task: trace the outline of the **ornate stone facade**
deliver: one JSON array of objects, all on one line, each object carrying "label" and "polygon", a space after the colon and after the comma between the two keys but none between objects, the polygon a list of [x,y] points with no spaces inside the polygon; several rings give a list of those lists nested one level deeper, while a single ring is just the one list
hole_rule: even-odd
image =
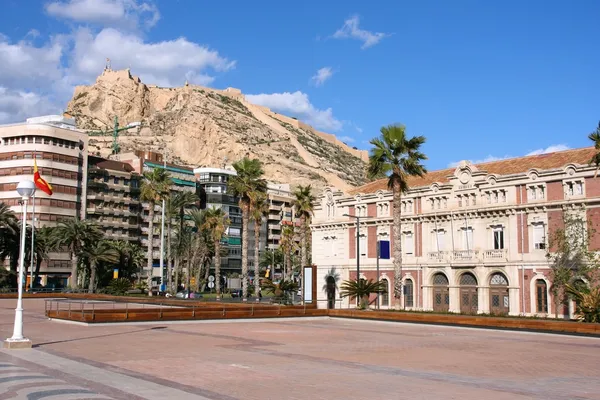
[{"label": "ornate stone facade", "polygon": [[[584,217],[595,226],[600,220],[600,178],[595,178],[595,167],[588,165],[595,149],[583,148],[560,152],[478,164],[463,161],[454,168],[430,172],[422,178],[412,178],[409,182],[410,190],[402,198],[402,276],[404,289],[401,304],[393,297],[394,275],[392,260],[380,260],[379,277],[388,284],[388,294],[380,296],[380,307],[472,313],[491,313],[517,315],[573,315],[573,305],[555,310],[550,291],[549,266],[546,256],[549,236],[563,223],[563,213],[576,213]],[[331,288],[329,298],[325,284],[333,269],[339,275],[338,288],[342,281],[356,278],[357,244],[360,252],[360,275],[368,279],[376,279],[377,240],[388,240],[393,250],[392,192],[387,189],[387,180],[381,180],[362,186],[348,195],[330,188],[324,191],[316,208],[312,226],[313,262],[318,268],[319,307],[333,307]],[[341,299],[336,289],[335,308],[352,306],[347,299]],[[360,236],[356,237],[356,219],[344,215],[360,216]],[[593,237],[591,244],[593,250],[600,249],[600,238]],[[377,306],[373,296],[372,306]]]}]

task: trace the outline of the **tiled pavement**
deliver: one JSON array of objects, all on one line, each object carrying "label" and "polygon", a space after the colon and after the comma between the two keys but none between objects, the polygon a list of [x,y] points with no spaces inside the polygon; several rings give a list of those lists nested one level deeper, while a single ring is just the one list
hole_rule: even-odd
[{"label": "tiled pavement", "polygon": [[[246,399],[465,399],[536,399],[563,400],[600,399],[600,339],[580,337],[346,320],[284,320],[256,322],[83,326],[47,321],[43,316],[43,301],[26,300],[25,329],[36,349],[0,351],[0,400],[11,398],[36,399],[205,399],[225,400]],[[0,300],[0,335],[10,336],[15,302]]]}]

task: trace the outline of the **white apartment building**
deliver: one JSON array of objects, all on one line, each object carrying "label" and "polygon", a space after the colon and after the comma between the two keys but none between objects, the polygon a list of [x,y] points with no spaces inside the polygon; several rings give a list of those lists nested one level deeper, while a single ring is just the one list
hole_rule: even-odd
[{"label": "white apartment building", "polygon": [[[17,215],[21,215],[20,197],[16,191],[16,186],[22,180],[33,180],[34,155],[41,176],[52,185],[54,194],[50,196],[37,189],[35,196],[36,228],[46,225],[55,225],[63,218],[85,217],[85,200],[86,196],[88,136],[85,132],[76,129],[74,119],[56,115],[29,118],[25,123],[0,125],[0,201],[10,206]],[[42,284],[55,284],[65,286],[70,275],[71,265],[68,253],[50,253],[50,261],[42,263],[40,272]],[[32,209],[30,200],[27,218],[30,218]]]}]

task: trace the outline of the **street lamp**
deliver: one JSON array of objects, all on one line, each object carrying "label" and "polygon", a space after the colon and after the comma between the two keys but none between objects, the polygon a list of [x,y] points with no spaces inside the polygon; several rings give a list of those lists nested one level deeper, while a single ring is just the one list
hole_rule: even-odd
[{"label": "street lamp", "polygon": [[357,229],[356,232],[356,255],[357,283],[359,283],[360,277],[360,219],[363,218],[374,218],[370,216],[360,216],[345,214],[342,215],[344,216],[357,219],[356,220]]},{"label": "street lamp", "polygon": [[27,204],[29,199],[35,192],[36,188],[34,182],[29,180],[18,183],[17,190],[22,199],[22,212],[23,216],[21,229],[20,252],[19,258],[20,262],[18,278],[18,299],[15,311],[15,318],[13,336],[5,340],[5,348],[28,348],[32,347],[31,341],[23,336],[23,309],[22,304],[24,269],[25,245],[27,209]]}]

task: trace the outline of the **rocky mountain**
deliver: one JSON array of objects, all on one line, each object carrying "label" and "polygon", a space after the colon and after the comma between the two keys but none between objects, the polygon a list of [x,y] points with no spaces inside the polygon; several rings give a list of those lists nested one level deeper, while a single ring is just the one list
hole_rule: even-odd
[{"label": "rocky mountain", "polygon": [[106,69],[93,85],[76,87],[72,100],[68,104],[66,112],[76,118],[79,127],[91,131],[90,152],[108,156],[111,152],[113,118],[117,115],[120,127],[139,121],[139,126],[119,133],[119,144],[122,152],[140,149],[166,153],[168,161],[194,167],[219,167],[240,159],[246,155],[263,161],[267,180],[295,185],[309,183],[318,188],[330,185],[346,191],[365,182],[365,168],[368,157],[366,152],[348,147],[333,135],[321,132],[297,120],[276,113],[267,108],[249,103],[238,89],[231,88],[220,90],[186,84],[182,87],[170,88],[144,84],[139,78],[131,75],[129,70],[114,71]]}]

